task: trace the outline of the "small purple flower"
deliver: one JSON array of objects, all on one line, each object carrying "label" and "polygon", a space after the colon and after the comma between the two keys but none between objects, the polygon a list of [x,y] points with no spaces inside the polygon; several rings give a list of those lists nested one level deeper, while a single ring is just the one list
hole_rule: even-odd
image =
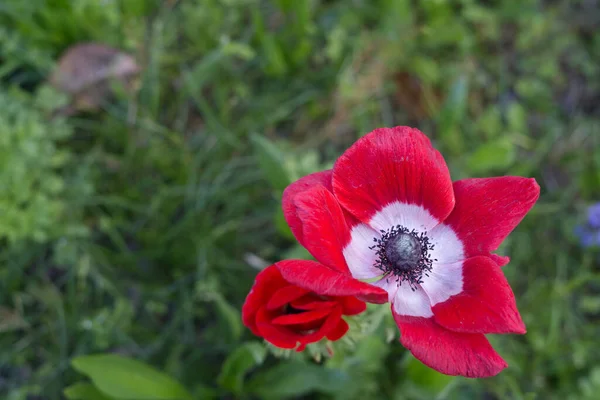
[{"label": "small purple flower", "polygon": [[587,209],[587,220],[585,225],[580,225],[575,228],[574,233],[579,239],[582,246],[585,247],[591,247],[600,246],[600,201]]},{"label": "small purple flower", "polygon": [[600,202],[598,202],[588,208],[588,223],[591,227],[596,229],[600,229]]},{"label": "small purple flower", "polygon": [[575,236],[577,236],[580,242],[583,247],[591,247],[600,244],[599,233],[586,227],[582,226],[577,226],[574,231]]}]

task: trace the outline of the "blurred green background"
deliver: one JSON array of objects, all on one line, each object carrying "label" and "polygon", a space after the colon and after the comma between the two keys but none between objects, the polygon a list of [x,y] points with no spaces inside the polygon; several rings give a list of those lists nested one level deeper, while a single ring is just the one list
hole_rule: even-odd
[{"label": "blurred green background", "polygon": [[[73,399],[162,398],[152,385],[184,390],[194,399],[596,399],[600,390],[600,279],[598,250],[581,248],[572,230],[585,219],[585,206],[600,199],[600,8],[599,0],[219,0],[1,0],[0,13],[0,398],[12,400],[60,400],[66,387],[78,383],[67,395]],[[274,351],[241,325],[240,308],[259,268],[282,258],[309,256],[294,242],[280,212],[281,189],[299,176],[329,167],[338,155],[360,136],[379,126],[412,125],[427,133],[446,158],[454,179],[511,174],[536,177],[543,190],[539,203],[500,249],[513,260],[505,269],[529,332],[523,336],[493,336],[492,343],[510,365],[498,377],[482,380],[445,377],[420,365],[398,342],[398,334],[387,308],[374,308],[353,323],[353,335],[334,345],[334,358],[323,357],[318,345],[300,355]],[[102,367],[70,361],[76,356],[113,352],[151,365],[108,364]],[[149,388],[150,394],[124,394],[118,390],[132,383]],[[79,50],[64,58],[64,53],[78,43],[98,43]]]}]

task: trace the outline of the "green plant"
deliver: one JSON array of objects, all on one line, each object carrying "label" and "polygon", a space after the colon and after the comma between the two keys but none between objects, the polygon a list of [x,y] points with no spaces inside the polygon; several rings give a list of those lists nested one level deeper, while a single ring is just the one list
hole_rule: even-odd
[{"label": "green plant", "polygon": [[73,167],[70,151],[62,146],[72,134],[72,129],[62,118],[50,118],[29,95],[15,91],[0,91],[0,188],[0,208],[2,212],[0,220],[0,238],[12,243],[23,241],[47,242],[62,237],[77,237],[85,234],[87,230],[78,217],[77,210],[72,208],[69,197],[90,194],[89,185],[74,187],[70,186],[76,181],[78,173],[69,169]]}]

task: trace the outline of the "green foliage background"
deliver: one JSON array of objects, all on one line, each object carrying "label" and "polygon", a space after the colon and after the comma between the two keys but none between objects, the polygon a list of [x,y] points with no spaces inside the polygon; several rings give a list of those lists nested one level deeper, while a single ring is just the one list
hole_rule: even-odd
[{"label": "green foliage background", "polygon": [[[103,0],[2,0],[0,8],[0,398],[12,400],[60,399],[65,388],[79,382],[77,399],[113,399],[86,384],[85,368],[70,364],[75,356],[113,352],[146,362],[180,382],[195,399],[272,398],[367,399],[595,399],[600,388],[600,264],[598,251],[581,249],[572,233],[589,203],[600,200],[600,3],[596,0],[350,0]],[[305,354],[281,354],[266,348],[241,325],[240,308],[260,264],[291,256],[306,257],[283,223],[279,201],[283,187],[301,175],[328,167],[351,142],[377,126],[414,125],[428,134],[445,156],[454,178],[511,174],[535,177],[543,188],[540,202],[501,248],[513,260],[505,269],[529,332],[524,336],[495,336],[491,341],[511,366],[497,377],[483,380],[444,377],[420,365],[397,342],[397,333],[389,316],[374,309],[354,326],[358,336],[336,344],[333,358],[322,357],[318,345]],[[60,117],[52,109],[68,100],[45,84],[60,54],[72,44],[90,41],[105,43],[134,54],[143,70],[137,94],[107,100],[99,111]]]}]

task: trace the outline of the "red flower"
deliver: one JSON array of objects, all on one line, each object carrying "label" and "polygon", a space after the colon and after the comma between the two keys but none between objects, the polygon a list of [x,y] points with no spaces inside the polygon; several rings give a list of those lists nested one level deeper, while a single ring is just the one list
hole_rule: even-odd
[{"label": "red flower", "polygon": [[401,343],[425,364],[445,374],[472,377],[494,376],[508,365],[493,349],[484,335],[490,333],[525,333],[525,327],[517,310],[514,295],[500,268],[510,260],[492,253],[523,218],[539,197],[539,187],[533,179],[512,176],[452,181],[444,159],[422,132],[408,127],[378,129],[360,139],[337,160],[333,169],[306,176],[289,186],[284,192],[283,207],[286,219],[298,241],[319,261],[306,268],[301,264],[289,262],[279,268],[285,280],[318,293],[324,289],[339,290],[348,284],[350,276],[357,279],[375,279],[374,284],[383,291],[364,294],[365,286],[355,293],[368,301],[379,302],[389,299],[395,320],[401,332]]},{"label": "red flower", "polygon": [[[283,261],[268,267],[257,275],[254,285],[245,302],[242,311],[242,321],[255,335],[263,337],[268,341],[276,346],[283,348],[295,348],[300,343],[296,351],[301,351],[310,343],[316,342],[325,337],[332,341],[340,339],[348,330],[348,324],[342,319],[342,315],[356,315],[366,310],[366,304],[352,296],[357,290],[352,286],[370,286],[346,277],[347,282],[340,287],[332,288],[334,292],[321,290],[322,294],[317,294],[308,289],[288,283],[282,276],[277,267],[282,265],[301,269],[305,268],[310,269],[315,262],[309,261]],[[326,292],[330,295],[322,295]]]}]

